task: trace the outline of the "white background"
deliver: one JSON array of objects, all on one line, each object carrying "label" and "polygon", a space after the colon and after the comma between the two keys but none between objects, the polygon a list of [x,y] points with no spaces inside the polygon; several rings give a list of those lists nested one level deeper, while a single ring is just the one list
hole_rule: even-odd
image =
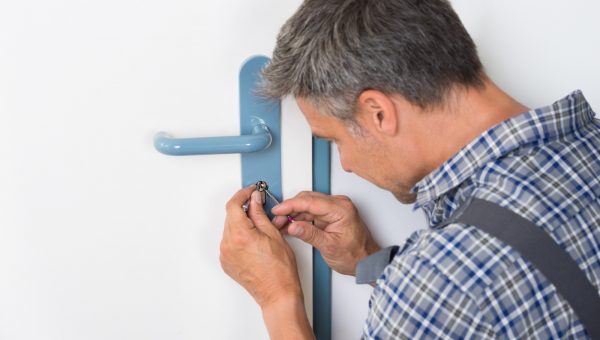
[{"label": "white background", "polygon": [[[266,335],[259,312],[249,296],[223,275],[218,264],[218,244],[221,233],[224,201],[239,187],[239,155],[173,158],[158,154],[151,146],[152,134],[161,129],[183,137],[238,134],[237,76],[240,63],[251,54],[271,54],[278,29],[301,1],[157,1],[116,0],[94,1],[57,0],[0,1],[0,339],[262,339]],[[456,0],[452,1],[476,41],[488,73],[515,98],[532,107],[543,106],[579,87],[597,111],[600,105],[600,43],[599,4],[591,0]],[[332,181],[332,193],[351,195],[382,246],[399,243],[424,223],[422,216],[395,202],[391,195],[340,169],[334,149]],[[365,317],[370,286],[355,286],[351,278],[334,275],[333,300],[334,339],[357,339]],[[284,191],[289,194],[307,188],[305,183],[290,183],[284,179]],[[283,117],[295,126],[301,126],[293,104],[287,103],[289,114]]]},{"label": "white background", "polygon": [[[590,0],[453,0],[452,3],[478,46],[481,58],[488,73],[499,85],[515,98],[531,108],[547,105],[576,89],[581,89],[596,112],[600,109],[600,22],[598,18],[600,3]],[[351,174],[344,173],[340,166],[336,150],[333,146],[332,173],[332,193],[349,195],[358,206],[364,218],[381,245],[386,246],[400,243],[414,231],[425,226],[425,219],[421,212],[412,212],[412,207],[399,204],[392,195]],[[350,277],[333,274],[333,338],[337,340],[358,338],[367,312],[368,297],[371,291],[371,286],[356,286]]]},{"label": "white background", "polygon": [[[221,271],[218,256],[226,200],[241,186],[240,155],[223,155],[192,157],[166,157],[153,149],[152,136],[161,129],[180,137],[231,135],[239,134],[238,74],[242,61],[254,54],[270,55],[279,28],[298,6],[298,2],[259,1],[125,0],[82,1],[73,0],[0,0],[0,339],[263,339],[267,337],[260,312],[251,297]],[[310,133],[295,107],[286,102],[284,116],[284,137],[294,140],[293,148],[284,145],[284,161],[292,159],[296,177],[284,168],[284,192],[310,189]],[[310,258],[302,258],[304,278],[310,280]]]}]

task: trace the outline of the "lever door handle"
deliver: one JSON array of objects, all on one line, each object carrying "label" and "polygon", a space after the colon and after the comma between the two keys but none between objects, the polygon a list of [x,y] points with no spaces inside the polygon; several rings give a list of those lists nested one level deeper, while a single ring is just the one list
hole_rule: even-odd
[{"label": "lever door handle", "polygon": [[[174,138],[164,132],[157,133],[154,138],[154,147],[163,154],[175,156],[232,153],[241,153],[241,178],[243,187],[253,184],[260,180],[265,181],[269,184],[269,190],[278,200],[282,200],[281,179],[281,102],[277,100],[269,100],[258,96],[256,90],[260,80],[261,71],[269,61],[268,57],[260,56],[254,56],[246,60],[241,67],[239,75],[240,125],[240,136],[185,138]],[[272,207],[268,205],[264,209],[269,212]]]},{"label": "lever door handle", "polygon": [[260,121],[253,126],[251,134],[236,136],[212,137],[190,138],[174,138],[164,132],[157,133],[154,138],[154,145],[157,150],[163,154],[179,156],[184,155],[220,154],[239,153],[248,153],[260,151],[267,149],[272,143],[273,137],[267,126]]}]

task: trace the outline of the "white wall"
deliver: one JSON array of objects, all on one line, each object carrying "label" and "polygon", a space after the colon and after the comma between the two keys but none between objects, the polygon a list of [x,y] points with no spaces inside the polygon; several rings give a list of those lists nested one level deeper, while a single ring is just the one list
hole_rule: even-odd
[{"label": "white wall", "polygon": [[[479,47],[480,55],[488,73],[499,85],[516,98],[532,108],[546,105],[576,89],[580,88],[597,113],[600,108],[600,22],[598,18],[600,3],[590,0],[483,0],[479,1],[453,0],[452,3]],[[421,212],[412,212],[411,207],[399,204],[390,194],[379,189],[352,174],[344,173],[339,164],[337,153],[334,146],[332,164],[332,194],[347,194],[354,200],[381,245],[399,244],[415,230],[426,225]],[[371,290],[370,286],[355,286],[352,278],[334,274],[333,279],[333,339],[356,339],[361,332],[363,322],[366,315],[368,298]]]},{"label": "white wall", "polygon": [[[279,28],[301,1],[159,1],[111,0],[88,2],[72,0],[21,0],[0,2],[0,339],[114,339],[263,338],[265,334],[260,316],[250,297],[222,274],[217,261],[224,202],[239,185],[239,156],[172,159],[158,154],[151,146],[152,133],[162,129],[183,136],[237,134],[237,74],[240,62],[251,54],[270,54]],[[456,7],[479,46],[488,73],[516,98],[533,107],[546,104],[580,87],[596,110],[600,109],[598,3],[591,0],[483,0],[479,1],[453,0]],[[395,202],[392,196],[349,174],[342,173],[334,149],[332,192],[351,195],[382,245],[398,243],[424,222],[422,216]],[[334,275],[334,339],[358,338],[365,314],[370,287],[355,287],[351,278]]]},{"label": "white wall", "polygon": [[[300,1],[160,1],[114,0],[92,1],[62,0],[0,1],[0,339],[264,339],[266,334],[260,313],[252,298],[221,271],[218,258],[226,200],[240,187],[240,156],[236,155],[171,158],[160,154],[152,148],[152,135],[161,129],[183,137],[229,135],[239,134],[238,73],[241,64],[249,55],[271,53],[279,27],[293,12]],[[311,141],[305,125],[292,122],[299,140]],[[284,183],[284,190],[310,189],[309,183]],[[310,173],[310,159],[305,165],[304,173]]]}]

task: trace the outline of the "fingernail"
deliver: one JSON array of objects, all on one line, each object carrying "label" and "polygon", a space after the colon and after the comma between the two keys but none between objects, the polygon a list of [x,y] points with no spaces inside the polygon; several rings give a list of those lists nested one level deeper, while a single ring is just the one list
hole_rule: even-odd
[{"label": "fingernail", "polygon": [[296,235],[297,236],[301,235],[304,231],[303,227],[299,226],[295,228],[292,231],[292,235]]},{"label": "fingernail", "polygon": [[257,203],[262,204],[261,194],[257,191],[254,191],[252,194],[252,198],[256,204]]}]

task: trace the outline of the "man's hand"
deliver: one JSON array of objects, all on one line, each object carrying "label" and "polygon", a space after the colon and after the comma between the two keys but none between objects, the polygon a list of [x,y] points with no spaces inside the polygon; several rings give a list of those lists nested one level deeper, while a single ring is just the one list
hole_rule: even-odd
[{"label": "man's hand", "polygon": [[[286,200],[272,209],[273,214],[278,215],[273,221],[276,226],[289,234],[297,237],[317,248],[330,267],[341,274],[355,275],[356,265],[363,258],[381,249],[374,240],[359,215],[357,210],[349,198],[344,196],[330,196],[315,192],[301,192],[293,198]],[[292,215],[295,221],[289,224],[286,215]]]},{"label": "man's hand", "polygon": [[[254,192],[254,185],[237,192],[227,204],[227,214],[220,248],[221,252],[220,260],[224,271],[247,290],[254,298],[260,306],[264,307],[281,298],[302,296],[294,253],[275,226],[270,222],[263,209],[259,192]],[[242,205],[251,198],[248,215],[243,211]]]},{"label": "man's hand", "polygon": [[[278,229],[270,222],[263,209],[260,194],[254,191],[254,185],[237,192],[227,204],[227,213],[221,245],[221,252],[220,261],[225,272],[247,290],[254,298],[261,307],[266,325],[271,339],[314,339],[305,311],[302,292],[298,275],[294,253],[282,236]],[[243,211],[242,205],[251,198],[248,215]]]}]

